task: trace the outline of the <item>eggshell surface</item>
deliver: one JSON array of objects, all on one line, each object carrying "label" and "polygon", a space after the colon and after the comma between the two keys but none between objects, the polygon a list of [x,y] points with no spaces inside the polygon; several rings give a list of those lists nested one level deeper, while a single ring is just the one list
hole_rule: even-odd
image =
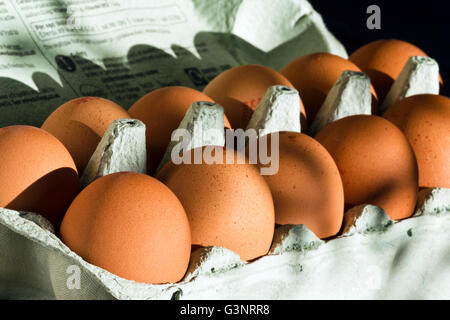
[{"label": "eggshell surface", "polygon": [[69,151],[73,158],[79,172],[81,175],[102,137],[106,131],[111,122],[117,119],[125,119],[130,118],[127,112],[117,104],[109,100],[98,97],[82,97],[68,101],[59,107],[46,119],[41,128],[49,132],[59,139]]},{"label": "eggshell surface", "polygon": [[379,101],[383,101],[393,83],[397,78],[409,58],[413,56],[427,56],[427,54],[419,48],[408,42],[393,39],[387,40],[379,40],[371,42],[363,46],[352,53],[349,59],[365,72],[369,76],[374,87],[379,97]]},{"label": "eggshell surface", "polygon": [[[177,165],[170,161],[156,176],[175,193],[185,208],[190,223],[192,236],[192,244],[199,246],[220,246],[231,250],[240,255],[241,260],[250,260],[266,254],[270,248],[274,231],[274,207],[271,192],[263,177],[259,173],[257,167],[248,163],[239,165],[236,160],[243,155],[228,149],[234,159],[234,164],[208,164],[204,162],[200,164],[188,164],[184,163]],[[217,152],[226,157],[226,149],[217,146]],[[204,148],[193,149],[192,154],[199,150],[204,150]]]},{"label": "eggshell surface", "polygon": [[343,118],[331,123],[319,132],[315,138],[326,148],[336,162],[343,182],[345,203],[347,208],[361,204],[370,204],[378,206],[385,210],[391,219],[397,220],[411,216],[415,207],[418,189],[418,178],[417,165],[412,148],[401,130],[390,122],[378,116],[356,115]]},{"label": "eggshell surface", "polygon": [[[299,92],[302,100],[305,106],[308,123],[308,127],[312,123],[316,115],[330,90],[343,72],[347,70],[361,72],[361,70],[352,62],[341,57],[328,53],[314,53],[308,55],[302,56],[292,61],[288,64],[280,71],[294,86]],[[377,109],[377,96],[373,87],[371,87],[372,99],[372,112],[375,113]]]},{"label": "eggshell surface", "polygon": [[[190,88],[178,86],[173,86],[156,89],[150,92],[137,101],[128,111],[131,117],[138,119],[144,122],[147,128],[146,134],[146,138],[148,157],[148,173],[154,173],[163,157],[167,147],[171,139],[172,132],[177,129],[180,123],[183,119],[187,111],[193,102],[200,101],[214,102],[210,97],[196,90]],[[225,116],[224,121],[225,127],[230,128],[230,124]]]},{"label": "eggshell surface", "polygon": [[188,267],[191,245],[189,223],[182,205],[175,195],[165,185],[153,178],[139,173],[121,172],[104,176],[96,180],[85,188],[72,203],[65,216],[61,226],[61,236],[64,243],[75,252],[88,262],[105,269],[121,277],[131,280],[147,283],[160,283],[177,282],[183,277]]},{"label": "eggshell surface", "polygon": [[[276,223],[281,225],[288,224],[304,224],[320,238],[330,237],[338,233],[342,224],[344,211],[344,195],[342,181],[337,167],[332,157],[322,145],[312,138],[304,134],[292,132],[279,132],[279,171],[272,175],[263,175],[273,194],[275,210]],[[268,144],[267,150],[271,150],[274,134],[259,138]]]},{"label": "eggshell surface", "polygon": [[66,210],[79,191],[78,174],[73,160],[68,151],[60,141],[44,130],[29,126],[17,125],[1,128],[0,132],[0,206],[14,210],[34,212],[43,215],[52,223],[54,227],[58,228]]},{"label": "eggshell surface", "polygon": [[[204,88],[203,92],[209,96],[224,107],[225,112],[233,128],[240,128],[245,129],[254,111],[269,87],[276,85],[282,85],[290,87],[294,87],[292,83],[281,74],[270,68],[259,65],[242,65],[230,69],[223,72],[216,77]],[[300,101],[301,124],[306,127],[306,116],[305,109],[302,102]]]},{"label": "eggshell surface", "polygon": [[435,188],[434,187],[450,188],[450,99],[443,96],[427,94],[422,94],[409,97],[398,102],[392,106],[384,113],[383,117],[392,122],[403,131],[411,144],[418,162],[419,178],[419,187]]}]

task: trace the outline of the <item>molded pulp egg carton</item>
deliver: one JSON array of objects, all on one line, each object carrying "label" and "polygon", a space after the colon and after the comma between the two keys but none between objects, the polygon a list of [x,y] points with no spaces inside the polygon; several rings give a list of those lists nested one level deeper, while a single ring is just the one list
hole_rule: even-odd
[{"label": "molded pulp egg carton", "polygon": [[[232,251],[219,247],[202,248],[192,252],[190,265],[184,279],[178,283],[158,285],[143,284],[121,278],[85,261],[61,242],[54,233],[51,224],[37,214],[0,209],[0,298],[79,299],[296,299],[333,298],[337,299],[432,298],[450,298],[450,189],[422,189],[414,216],[401,221],[392,221],[381,208],[370,205],[361,205],[346,211],[342,235],[326,241],[319,239],[303,225],[286,225],[276,229],[272,246],[268,254],[251,262],[244,262]],[[123,119],[112,123],[102,139],[81,178],[83,187],[98,177],[117,171],[146,172],[145,127],[139,120]],[[312,135],[330,122],[352,114],[370,114],[371,104],[370,83],[368,77],[362,73],[349,71],[343,73],[330,92],[309,131]],[[263,129],[265,133],[287,130],[300,132],[301,128],[293,119],[299,119],[298,91],[279,86],[269,88],[249,123],[250,128]],[[437,82],[438,64],[430,58],[414,57],[408,61],[399,77],[394,83],[383,105],[384,109],[401,98],[420,93],[438,93],[439,87]],[[313,51],[326,51],[346,57],[346,52],[325,27],[319,15],[304,1],[292,1],[310,10],[303,14],[302,27],[298,29],[296,39]],[[195,126],[210,126],[212,122],[219,129],[223,128],[223,109],[218,104],[194,103],[179,126],[193,131]],[[202,145],[223,145],[223,138],[193,140],[191,147]],[[80,276],[79,286],[72,281],[74,273]],[[171,144],[165,154],[170,154]],[[290,59],[299,55],[296,51]]]}]

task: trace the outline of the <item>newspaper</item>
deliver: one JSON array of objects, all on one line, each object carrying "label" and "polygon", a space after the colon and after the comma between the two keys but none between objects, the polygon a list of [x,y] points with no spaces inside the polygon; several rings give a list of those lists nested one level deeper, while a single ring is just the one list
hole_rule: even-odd
[{"label": "newspaper", "polygon": [[61,1],[39,0],[2,0],[0,6],[0,127],[16,124],[40,125],[52,111],[65,102],[79,96],[99,96],[110,99],[127,109],[139,98],[154,89],[171,85],[182,85],[201,90],[210,80],[223,71],[236,65],[252,63],[265,65],[278,70],[296,57],[313,52],[328,52],[347,57],[345,49],[327,30],[320,16],[306,0],[273,0],[146,0],[73,0]]}]

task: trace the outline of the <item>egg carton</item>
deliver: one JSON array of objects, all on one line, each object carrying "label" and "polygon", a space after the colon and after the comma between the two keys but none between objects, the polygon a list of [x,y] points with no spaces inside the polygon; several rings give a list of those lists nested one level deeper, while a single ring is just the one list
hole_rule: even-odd
[{"label": "egg carton", "polygon": [[[225,248],[215,247],[200,248],[192,252],[189,268],[184,278],[178,283],[155,285],[140,283],[124,279],[85,261],[70,249],[55,235],[50,223],[38,214],[0,209],[0,266],[1,298],[80,299],[311,299],[315,298],[346,299],[417,299],[450,298],[450,270],[448,260],[448,245],[450,238],[450,188],[423,189],[419,194],[417,208],[412,217],[401,221],[392,221],[382,209],[372,205],[362,205],[352,208],[345,213],[342,231],[338,236],[326,241],[318,238],[305,225],[286,225],[277,228],[268,254],[251,262],[241,261],[239,255]],[[120,119],[111,124],[89,162],[81,180],[83,186],[104,175],[120,171],[146,172],[145,125],[136,119]],[[310,129],[311,135],[332,121],[355,114],[370,114],[371,106],[370,82],[367,76],[361,72],[345,71],[331,89]],[[280,131],[300,132],[299,95],[295,89],[281,86],[275,86],[268,89],[249,122],[248,128],[256,129],[262,134]],[[432,58],[412,57],[408,61],[382,104],[384,108],[407,96],[423,93],[439,94],[438,64]],[[189,109],[179,127],[193,133],[207,129],[223,130],[223,109],[220,105],[206,102],[195,102]],[[209,137],[193,134],[190,148],[208,145],[224,145],[223,136]],[[169,160],[174,144],[170,144],[160,167]]]}]

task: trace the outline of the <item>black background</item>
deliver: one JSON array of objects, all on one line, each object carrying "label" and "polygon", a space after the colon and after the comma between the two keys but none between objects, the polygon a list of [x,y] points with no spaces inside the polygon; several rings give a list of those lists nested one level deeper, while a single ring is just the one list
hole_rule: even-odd
[{"label": "black background", "polygon": [[[444,83],[444,94],[448,96],[450,92],[450,60],[448,56],[448,45],[450,38],[450,12],[448,0],[401,1],[397,0],[385,1],[374,0],[370,1],[364,0],[310,0],[311,4],[321,15],[328,28],[345,47],[349,55],[363,45],[377,39],[398,39],[407,41],[417,46],[438,62]],[[373,4],[378,5],[381,10],[381,30],[371,30],[366,27],[367,18],[371,15],[366,13],[367,7]]]}]

